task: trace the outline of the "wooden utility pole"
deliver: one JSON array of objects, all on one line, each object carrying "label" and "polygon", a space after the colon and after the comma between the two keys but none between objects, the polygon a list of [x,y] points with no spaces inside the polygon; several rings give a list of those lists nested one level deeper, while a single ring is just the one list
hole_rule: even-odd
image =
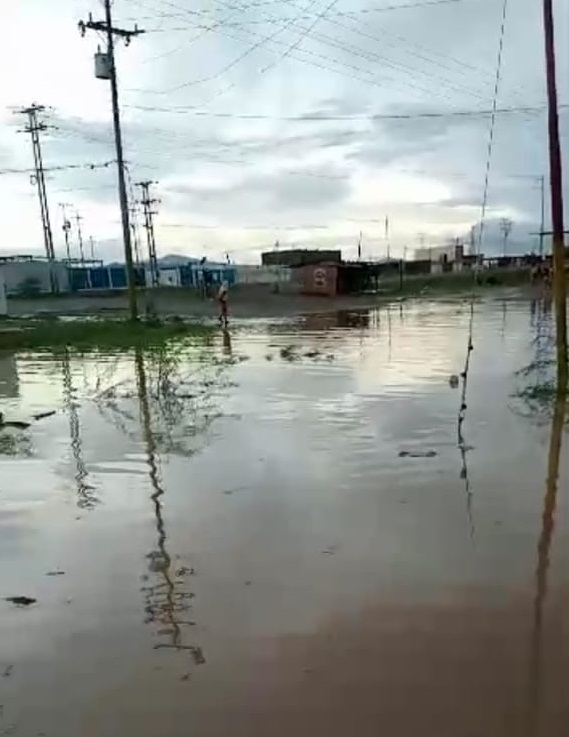
[{"label": "wooden utility pole", "polygon": [[543,0],[544,31],[548,108],[549,152],[551,200],[551,216],[553,235],[552,245],[554,272],[553,284],[556,319],[557,370],[558,389],[561,393],[567,390],[568,376],[567,318],[565,265],[564,224],[562,184],[562,164],[560,142],[556,74],[554,21],[552,0]]},{"label": "wooden utility pole", "polygon": [[84,249],[84,245],[81,225],[81,221],[83,220],[82,216],[76,210],[75,214],[75,218],[77,231],[77,236],[79,249],[80,259],[83,265],[85,260]]},{"label": "wooden utility pole", "polygon": [[127,46],[133,37],[137,36],[144,32],[135,26],[133,30],[129,30],[113,27],[112,21],[111,0],[104,0],[105,16],[105,21],[93,21],[91,14],[87,23],[80,21],[79,28],[83,36],[88,29],[104,33],[107,41],[106,58],[106,73],[102,78],[110,80],[114,129],[118,174],[118,184],[122,226],[130,315],[132,320],[138,320],[138,310],[129,218],[129,212],[125,178],[125,169],[120,118],[119,98],[114,49],[114,36],[123,38]]},{"label": "wooden utility pole", "polygon": [[46,123],[38,119],[38,115],[44,114],[45,106],[33,104],[30,106],[22,109],[17,112],[27,116],[29,122],[23,131],[31,134],[35,174],[31,177],[32,183],[37,185],[41,214],[45,251],[50,267],[51,292],[58,292],[58,287],[54,264],[55,258],[52,232],[45,180],[45,171],[43,163],[40,134],[48,129]]},{"label": "wooden utility pole", "polygon": [[64,234],[66,253],[67,261],[70,262],[71,258],[70,242],[70,238],[71,224],[67,217],[66,211],[67,205],[64,203],[59,203],[59,208],[60,206],[63,221],[62,228]]},{"label": "wooden utility pole", "polygon": [[147,240],[149,267],[152,287],[155,288],[159,286],[159,271],[156,247],[153,217],[157,212],[152,207],[160,201],[150,196],[150,186],[154,183],[150,181],[143,181],[136,184],[141,188],[142,196],[140,204],[142,203],[145,222],[144,226],[147,234]]}]

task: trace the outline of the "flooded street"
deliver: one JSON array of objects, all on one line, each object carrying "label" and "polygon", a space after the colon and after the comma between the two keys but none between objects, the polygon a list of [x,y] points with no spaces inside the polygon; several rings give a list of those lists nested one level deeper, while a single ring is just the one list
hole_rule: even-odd
[{"label": "flooded street", "polygon": [[[569,517],[569,447],[565,436],[557,476],[552,412],[535,399],[513,396],[529,380],[515,373],[542,357],[554,324],[545,306],[514,297],[477,303],[462,447],[456,438],[460,390],[449,387],[449,376],[462,372],[468,336],[469,305],[461,301],[416,301],[374,311],[283,321],[243,322],[205,342],[172,343],[168,349],[117,354],[42,353],[0,356],[0,412],[27,421],[34,413],[57,409],[56,415],[0,436],[0,735],[63,737],[183,737],[266,737],[313,736],[554,737],[567,734],[569,661]],[[5,600],[19,595],[37,600],[24,606]]]}]

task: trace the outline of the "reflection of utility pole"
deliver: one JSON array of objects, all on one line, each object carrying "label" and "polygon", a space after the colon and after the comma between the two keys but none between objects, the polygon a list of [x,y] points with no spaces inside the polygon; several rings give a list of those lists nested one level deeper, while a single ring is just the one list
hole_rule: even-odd
[{"label": "reflection of utility pole", "polygon": [[90,252],[90,257],[92,261],[95,261],[95,244],[93,236],[89,236]]},{"label": "reflection of utility pole", "polygon": [[48,127],[44,122],[38,120],[38,113],[45,112],[45,106],[33,104],[30,106],[22,109],[17,112],[28,116],[28,123],[23,131],[31,134],[35,174],[31,179],[37,186],[39,199],[46,256],[50,265],[51,288],[53,292],[57,291],[57,285],[53,262],[55,258],[53,240],[47,196],[40,138],[40,133],[46,131]]},{"label": "reflection of utility pole", "polygon": [[143,207],[144,218],[145,222],[144,226],[146,230],[147,236],[148,255],[151,280],[152,287],[159,287],[159,273],[156,249],[153,218],[156,212],[151,208],[160,201],[150,196],[150,191],[151,181],[143,181],[136,184],[141,188],[142,196],[140,203]]},{"label": "reflection of utility pole", "polygon": [[184,576],[193,574],[193,570],[181,569],[177,571],[172,570],[172,559],[166,548],[167,536],[163,513],[163,504],[164,490],[160,476],[157,444],[152,429],[152,421],[148,396],[148,388],[143,354],[138,348],[135,352],[135,367],[142,433],[145,444],[149,476],[152,489],[151,497],[158,535],[157,548],[148,555],[150,570],[162,578],[162,584],[146,587],[147,601],[146,607],[147,621],[156,621],[168,626],[169,643],[156,643],[155,649],[167,648],[179,651],[189,651],[196,665],[205,662],[201,648],[196,646],[184,645],[182,641],[182,625],[192,626],[194,622],[181,619],[180,615],[188,612],[190,608],[188,602],[194,595],[179,589]]},{"label": "reflection of utility pole", "polygon": [[93,21],[91,15],[86,23],[82,21],[78,25],[83,36],[87,29],[105,33],[107,44],[106,53],[97,57],[104,62],[102,71],[99,67],[98,73],[99,77],[110,81],[118,175],[118,184],[124,247],[130,311],[131,319],[136,320],[138,315],[136,288],[132,251],[127,192],[126,188],[118,90],[114,48],[114,35],[123,38],[128,45],[132,38],[144,32],[135,27],[133,31],[119,28],[113,26],[112,21],[111,0],[104,0],[105,16],[105,21]]},{"label": "reflection of utility pole", "polygon": [[80,421],[78,411],[79,406],[75,396],[71,370],[69,349],[65,348],[62,357],[62,365],[64,400],[69,419],[70,444],[76,468],[75,477],[77,488],[77,507],[84,509],[92,509],[99,501],[94,493],[93,487],[86,482],[88,475],[83,457]]},{"label": "reflection of utility pole", "polygon": [[542,526],[537,549],[536,584],[533,613],[533,624],[530,653],[529,692],[528,703],[530,711],[527,721],[529,735],[538,735],[541,692],[542,641],[543,619],[543,612],[547,595],[548,574],[550,563],[550,553],[553,540],[557,499],[557,489],[566,405],[564,394],[559,392],[555,405],[551,431],[548,459],[546,486],[542,515]]},{"label": "reflection of utility pole", "polygon": [[61,210],[63,223],[62,228],[64,234],[66,253],[67,260],[70,261],[71,258],[70,241],[71,222],[67,219],[66,209],[67,205],[64,203],[58,203]]}]

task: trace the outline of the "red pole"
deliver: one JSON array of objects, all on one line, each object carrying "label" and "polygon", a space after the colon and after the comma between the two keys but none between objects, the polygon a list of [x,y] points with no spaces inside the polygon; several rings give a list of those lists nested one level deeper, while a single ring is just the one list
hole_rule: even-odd
[{"label": "red pole", "polygon": [[552,251],[553,255],[554,277],[553,283],[556,317],[556,329],[558,388],[559,392],[566,392],[568,379],[567,318],[565,266],[562,178],[562,164],[560,143],[557,94],[553,5],[552,0],[543,0],[544,31],[547,87],[551,204],[551,214],[553,237]]}]

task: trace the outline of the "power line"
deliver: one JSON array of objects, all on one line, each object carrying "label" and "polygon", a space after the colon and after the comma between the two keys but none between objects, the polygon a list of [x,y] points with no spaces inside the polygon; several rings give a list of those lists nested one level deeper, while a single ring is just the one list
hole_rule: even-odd
[{"label": "power line", "polygon": [[[502,9],[495,77],[494,91],[488,140],[480,221],[478,237],[478,248],[475,254],[474,279],[476,279],[478,272],[478,261],[481,256],[488,199],[489,184],[495,133],[496,113],[502,76],[502,66],[508,7],[508,0],[502,0]],[[475,307],[475,292],[474,282],[470,301],[469,312],[467,347],[464,368],[461,374],[462,385],[457,427],[458,446],[461,452],[466,450],[466,445],[463,430],[467,409],[466,403],[471,356],[474,349],[473,342]]]},{"label": "power line", "polygon": [[[199,230],[234,230],[253,231],[257,230],[262,231],[272,230],[285,231],[312,230],[329,230],[337,227],[337,223],[332,224],[326,223],[322,224],[312,223],[289,225],[261,224],[235,225],[216,225],[192,223],[167,223],[161,223],[161,227],[170,228],[185,228]],[[354,219],[356,218],[343,218],[342,222],[353,224],[375,224],[383,226],[385,222],[384,218]]]},{"label": "power line", "polygon": [[[472,1],[470,0],[420,0],[419,1],[378,7],[360,8],[350,11],[334,11],[330,14],[337,17],[357,17],[362,15],[422,8],[434,6],[452,5]],[[206,18],[208,14],[193,10],[162,0],[162,4],[179,10],[180,14],[172,14],[160,13],[158,17],[175,19],[181,17],[185,14],[197,15]],[[236,10],[240,12],[247,9],[270,5],[282,4],[284,0],[270,0],[270,2],[253,3],[242,7],[223,4],[228,10]],[[226,24],[223,20],[219,22],[232,27],[239,27],[251,25],[261,25],[268,22],[262,19],[241,20],[236,23]],[[186,27],[174,27],[172,28],[164,28],[148,29],[146,33],[156,33],[186,31]],[[309,14],[295,18],[299,20],[310,20],[319,14]],[[152,17],[148,17],[143,20],[152,20]],[[137,5],[144,5],[140,1]],[[287,20],[286,16],[283,20]]]},{"label": "power line", "polygon": [[[96,169],[107,168],[116,163],[116,159],[102,163],[94,164],[93,163],[81,164],[69,164],[56,166],[46,167],[43,168],[44,173],[64,171],[83,169],[96,170]],[[6,169],[0,170],[0,176],[4,175],[25,174],[31,174],[35,173],[35,169],[17,169]]]},{"label": "power line", "polygon": [[[423,69],[418,69],[411,67],[407,67],[374,52],[347,45],[342,41],[335,37],[325,36],[321,34],[313,34],[312,36],[315,40],[368,60],[380,62],[385,66],[387,66],[397,71],[401,71],[415,75],[417,74],[441,80],[442,79]],[[303,15],[295,18],[270,16],[264,18],[262,22],[266,24],[269,23],[273,25],[286,22],[287,28],[292,22],[292,26],[297,25],[297,21],[302,19]],[[370,34],[345,24],[341,24],[331,18],[326,13],[325,21],[336,25],[342,28],[377,41],[384,42],[376,37]],[[443,78],[442,80],[445,85],[451,89],[462,91],[474,96],[481,97],[480,94],[472,90],[470,86],[458,85],[449,80]],[[176,8],[188,16],[195,17],[197,11],[191,11],[166,0],[159,0],[163,5]],[[181,89],[186,86],[192,86],[196,84],[200,84],[206,81],[210,81],[226,71],[227,67],[225,68],[212,77],[197,80],[193,80],[175,89]],[[426,57],[422,54],[415,52],[409,52],[413,55],[424,61],[448,69],[449,68],[440,62]],[[212,29],[222,27],[229,27],[236,24],[225,23],[225,20],[214,22],[214,26],[202,26],[206,29]],[[325,60],[338,64],[343,63],[333,59],[316,54],[308,50],[304,49],[299,53],[307,54],[311,56],[319,56]],[[305,63],[309,63],[319,68],[321,65],[301,59],[290,51],[288,55],[290,55],[294,58]],[[407,82],[408,86],[414,87],[420,90],[431,94],[432,91],[413,83]],[[168,90],[146,90],[146,92],[153,94],[161,94],[175,90],[172,89]],[[393,34],[389,34],[385,31],[379,31],[384,35],[391,35],[399,41],[408,41],[403,37]],[[459,66],[466,67],[470,66],[450,57],[445,57]],[[356,71],[366,74],[370,74],[370,70],[360,69],[351,65],[344,65],[349,66]],[[265,43],[275,43],[280,44],[281,42],[277,40],[272,40],[271,37],[265,37]],[[228,8],[234,7],[221,0],[215,0],[222,6]],[[248,49],[244,54],[248,56],[250,52],[258,47],[258,44],[264,42],[257,42],[252,49]],[[242,59],[243,55],[227,66],[231,68],[236,63]],[[224,94],[236,85],[232,84],[220,94]],[[409,42],[425,52],[425,47]],[[246,31],[249,35],[258,36],[262,36],[262,34],[256,34],[250,31]],[[198,27],[194,21],[187,26],[193,28]],[[311,30],[301,26],[297,26],[306,32]],[[348,20],[355,20],[348,13]],[[329,69],[329,71],[340,73],[335,69]],[[370,84],[371,80],[360,79]],[[240,38],[226,34],[230,38]],[[398,78],[388,78],[395,82]],[[412,7],[414,4],[410,4],[405,7]],[[274,62],[268,66],[270,67],[274,66]],[[317,20],[322,17],[319,13]],[[309,18],[312,16],[303,16]],[[437,53],[428,51],[428,53]],[[440,53],[438,55],[444,58]]]},{"label": "power line", "polygon": [[[182,89],[199,84],[212,81],[224,75],[251,54],[266,43],[271,41],[286,30],[293,25],[296,19],[293,18],[282,25],[278,27],[276,31],[268,36],[261,35],[261,39],[248,48],[225,66],[210,76],[184,83],[165,90],[161,90],[158,94],[164,94],[176,92]],[[312,7],[318,0],[311,0],[307,8]]]},{"label": "power line", "polygon": [[[303,49],[288,53],[291,57],[303,63],[359,81],[367,85],[371,84],[381,87],[383,81],[388,81],[401,83],[400,77],[383,74],[379,82],[371,70],[362,68],[307,49]],[[166,94],[217,79],[262,45],[270,44],[287,45],[275,38],[281,32],[277,29],[273,34],[267,35],[248,30],[245,32],[251,37],[260,38],[255,43],[227,65],[213,75],[200,79],[195,79],[172,88],[164,90],[156,90],[134,89],[130,91],[157,95]],[[425,71],[407,67],[395,63],[375,53],[356,47],[348,46],[334,37],[324,36],[320,34],[314,34],[315,39],[349,54],[373,61],[380,62],[396,71],[402,71],[415,76],[419,74],[441,81],[437,76]],[[411,81],[404,81],[405,85],[431,95],[433,90]],[[274,26],[283,23],[281,18],[269,17],[266,21]],[[249,41],[249,38],[221,31],[229,38]],[[214,94],[214,98],[221,96],[236,86],[234,82],[224,90]],[[339,65],[344,69],[352,70],[356,75],[329,66],[330,63]],[[295,24],[295,19],[288,19],[281,31]],[[476,92],[463,87],[469,94],[480,97]],[[197,28],[195,22],[188,21],[188,27]],[[323,59],[328,65],[316,62],[311,59]],[[219,22],[209,28],[223,27],[223,23]],[[309,56],[310,60],[303,58],[297,54]],[[191,16],[191,11],[179,8]],[[169,5],[173,5],[165,0],[160,0]]]},{"label": "power line", "polygon": [[[333,7],[337,4],[339,0],[331,0],[331,2],[318,14],[310,25],[303,29],[297,40],[287,48],[283,54],[264,68],[260,70],[261,74],[265,73],[285,59],[297,49],[302,42],[314,29],[319,22],[324,19],[328,12],[332,11]],[[297,24],[293,21],[292,26]]]},{"label": "power line", "polygon": [[[340,116],[316,114],[304,114],[292,116],[285,116],[262,114],[247,114],[216,112],[204,110],[191,106],[181,106],[167,107],[127,104],[124,108],[142,111],[172,114],[189,114],[201,117],[223,118],[245,120],[270,120],[303,123],[322,122],[399,120],[440,119],[457,117],[461,118],[488,117],[494,112],[498,114],[513,114],[540,113],[546,110],[546,104],[530,106],[515,106],[498,108],[494,111],[490,108],[484,109],[433,111],[410,113],[395,113],[391,114],[373,113],[365,115],[354,115]],[[559,106],[561,110],[569,108],[569,103]]]}]

